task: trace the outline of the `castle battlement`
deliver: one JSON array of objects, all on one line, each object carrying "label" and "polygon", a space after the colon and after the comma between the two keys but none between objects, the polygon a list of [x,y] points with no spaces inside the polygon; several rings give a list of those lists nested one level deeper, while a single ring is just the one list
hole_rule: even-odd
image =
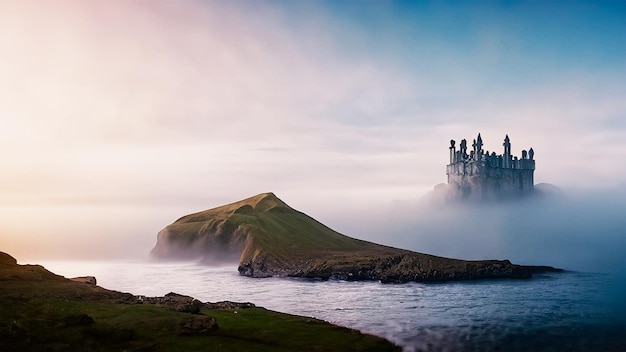
[{"label": "castle battlement", "polygon": [[472,149],[468,155],[467,148],[467,142],[464,138],[460,143],[458,151],[452,139],[449,146],[450,162],[447,166],[448,186],[454,198],[469,199],[499,199],[519,196],[531,193],[534,189],[534,172],[535,168],[534,151],[531,147],[528,151],[523,150],[520,158],[511,154],[511,144],[507,134],[504,140],[504,153],[498,155],[494,152],[490,153],[483,149],[483,142],[480,133],[477,138],[473,140]]}]

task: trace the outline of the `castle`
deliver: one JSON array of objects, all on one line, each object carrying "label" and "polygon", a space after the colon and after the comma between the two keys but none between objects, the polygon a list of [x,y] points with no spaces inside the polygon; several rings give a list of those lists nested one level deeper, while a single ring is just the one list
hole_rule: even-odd
[{"label": "castle", "polygon": [[534,191],[534,173],[535,167],[534,152],[532,148],[522,151],[521,160],[511,155],[511,144],[507,134],[504,140],[504,154],[498,155],[494,152],[490,153],[483,149],[483,142],[480,133],[472,144],[472,149],[468,155],[467,150],[467,141],[462,139],[458,151],[454,140],[450,140],[450,164],[447,165],[448,187],[451,197],[459,199],[484,200],[510,198],[528,195]]}]

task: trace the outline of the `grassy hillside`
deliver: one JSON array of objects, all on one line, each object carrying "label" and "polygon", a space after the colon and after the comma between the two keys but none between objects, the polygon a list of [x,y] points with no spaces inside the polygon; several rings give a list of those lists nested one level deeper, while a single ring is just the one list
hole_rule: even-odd
[{"label": "grassy hillside", "polygon": [[354,252],[394,252],[398,250],[372,243],[351,238],[338,233],[303,213],[294,210],[271,193],[264,193],[238,202],[182,217],[159,233],[157,245],[152,253],[159,257],[167,257],[169,253],[179,254],[179,251],[172,251],[171,248],[186,248],[182,256],[198,256],[209,257],[218,253],[229,252],[241,262],[250,260],[261,251],[265,254],[280,260],[294,260],[306,256],[314,256],[320,254]]},{"label": "grassy hillside", "polygon": [[539,268],[516,266],[507,261],[468,261],[446,258],[389,247],[348,237],[331,229],[305,214],[293,209],[271,193],[264,193],[241,201],[182,217],[158,233],[157,244],[151,253],[158,258],[202,258],[208,262],[225,260],[238,261],[240,274],[248,276],[261,277],[277,275],[328,279],[332,277],[351,280],[376,280],[397,282],[416,281],[437,281],[494,278],[526,278]]},{"label": "grassy hillside", "polygon": [[[198,350],[243,351],[388,351],[400,349],[383,339],[334,325],[315,319],[279,313],[260,308],[230,309],[211,309],[212,304],[203,305],[198,314],[180,312],[159,304],[139,304],[137,297],[130,294],[107,290],[92,284],[72,281],[51,273],[38,265],[18,265],[12,257],[0,251],[0,350],[5,351],[190,351]],[[200,324],[207,321],[216,322],[218,327],[206,328]]]}]

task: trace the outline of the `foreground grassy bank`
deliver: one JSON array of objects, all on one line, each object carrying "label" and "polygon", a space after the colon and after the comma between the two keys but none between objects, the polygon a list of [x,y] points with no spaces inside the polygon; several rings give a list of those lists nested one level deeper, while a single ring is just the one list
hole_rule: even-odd
[{"label": "foreground grassy bank", "polygon": [[0,251],[0,339],[3,351],[182,351],[205,350],[238,351],[346,351],[391,351],[400,349],[384,339],[327,323],[320,320],[274,312],[261,308],[242,305],[223,306],[218,310],[214,304],[196,304],[197,309],[190,313],[176,305],[158,304],[142,304],[138,296],[108,290],[89,283],[72,281],[51,273],[38,265],[18,265],[12,257]]}]

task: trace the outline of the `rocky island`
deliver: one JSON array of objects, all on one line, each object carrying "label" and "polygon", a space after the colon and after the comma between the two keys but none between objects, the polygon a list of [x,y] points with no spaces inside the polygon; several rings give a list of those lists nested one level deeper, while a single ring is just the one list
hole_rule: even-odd
[{"label": "rocky island", "polygon": [[162,297],[148,297],[108,290],[96,285],[94,277],[84,277],[73,280],[55,274],[38,265],[21,265],[10,255],[0,252],[0,338],[2,351],[191,351],[204,350],[239,351],[400,351],[399,347],[384,339],[316,319],[280,313],[258,307],[253,304],[229,302],[204,303],[191,297],[170,293]]},{"label": "rocky island", "polygon": [[510,278],[519,279],[530,278],[533,273],[559,270],[551,267],[516,265],[507,260],[482,260],[472,261],[447,258],[390,247],[342,235],[303,213],[293,209],[272,193],[264,193],[237,202],[182,217],[158,232],[157,243],[150,254],[159,259],[201,259],[207,263],[226,262],[237,262],[239,274],[251,277],[279,276],[324,279],[365,280],[400,283],[412,281],[419,282]]}]

